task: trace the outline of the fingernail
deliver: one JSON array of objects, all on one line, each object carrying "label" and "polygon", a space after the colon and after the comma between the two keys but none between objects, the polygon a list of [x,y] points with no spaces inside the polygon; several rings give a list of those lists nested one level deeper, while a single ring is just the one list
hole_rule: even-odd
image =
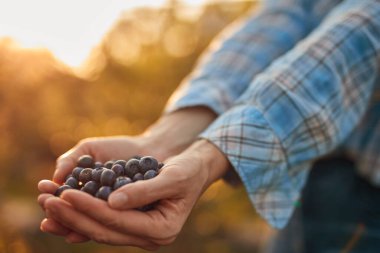
[{"label": "fingernail", "polygon": [[125,194],[121,193],[116,193],[112,195],[111,195],[109,200],[109,204],[112,206],[110,207],[119,208],[126,204],[128,200],[127,196]]},{"label": "fingernail", "polygon": [[46,232],[43,226],[43,222],[42,221],[40,225],[40,229],[42,232]]}]

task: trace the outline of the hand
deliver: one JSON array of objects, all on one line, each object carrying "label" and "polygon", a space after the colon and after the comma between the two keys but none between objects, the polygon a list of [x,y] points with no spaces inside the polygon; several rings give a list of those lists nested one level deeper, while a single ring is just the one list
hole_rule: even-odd
[{"label": "hand", "polygon": [[[57,159],[56,170],[53,177],[53,182],[46,180],[39,181],[38,190],[42,193],[38,198],[38,202],[45,211],[43,204],[45,199],[53,196],[57,188],[65,181],[65,177],[69,174],[76,165],[77,160],[81,155],[88,154],[92,155],[96,161],[100,161],[104,162],[113,159],[128,159],[134,155],[152,155],[161,161],[166,156],[163,149],[159,149],[149,141],[149,137],[137,137],[115,136],[113,137],[91,138],[83,140],[70,150]],[[50,218],[48,214],[46,214],[47,218],[43,220],[40,227],[42,231],[65,237],[68,242],[81,242],[88,241],[89,238],[73,231],[70,227],[64,226],[55,220]]]},{"label": "hand", "polygon": [[[165,156],[161,153],[159,153],[159,149],[152,149],[153,145],[147,145],[147,138],[139,137],[113,136],[115,137],[89,138],[83,140],[70,150],[58,158],[57,161],[56,170],[53,177],[53,182],[46,180],[42,180],[37,187],[42,194],[38,197],[38,201],[44,210],[43,204],[44,200],[52,196],[60,184],[64,182],[66,177],[76,165],[77,160],[81,155],[88,154],[92,155],[96,161],[100,161],[104,162],[113,159],[127,159],[137,154],[143,155],[148,153],[158,158]],[[83,242],[89,240],[88,238],[80,234],[76,233],[69,228],[62,225],[58,222],[46,215],[48,217],[41,222],[41,230],[45,232],[49,232],[56,235],[65,236],[68,242]]]},{"label": "hand", "polygon": [[[90,154],[98,161],[104,161],[114,159],[127,159],[132,156],[137,154],[142,155],[152,155],[162,161],[171,156],[180,152],[189,146],[200,132],[213,121],[216,116],[213,112],[206,108],[202,107],[193,107],[175,112],[162,117],[141,136],[137,137],[130,137],[122,136],[84,139],[73,148],[57,159],[57,164],[53,179],[55,183],[44,180],[40,182],[38,187],[42,194],[39,196],[38,201],[43,208],[43,204],[47,198],[52,197],[59,184],[63,183],[66,176],[74,167],[79,156],[86,154]],[[81,242],[89,239],[72,231],[68,228],[60,224],[56,221],[48,217],[41,222],[41,230],[66,237],[69,242]]]},{"label": "hand", "polygon": [[[227,159],[214,145],[204,140],[197,142],[181,154],[168,160],[158,176],[148,181],[140,181],[123,187],[111,194],[108,204],[85,193],[74,190],[68,190],[63,193],[61,198],[51,197],[40,199],[41,204],[46,210],[49,217],[80,235],[102,243],[121,245],[131,245],[149,249],[155,249],[161,245],[172,243],[177,236],[196,202],[204,190],[215,181],[224,175],[229,166]],[[139,207],[158,201],[153,210],[145,212],[138,211],[131,209]],[[46,224],[42,224],[42,229],[46,229]],[[62,234],[68,240],[72,239]],[[49,184],[45,182],[45,187]]]},{"label": "hand", "polygon": [[83,155],[88,154],[92,156],[94,160],[103,162],[114,159],[123,159],[127,160],[135,155],[152,155],[159,159],[167,158],[163,153],[163,149],[154,148],[148,141],[147,138],[141,137],[114,136],[112,137],[108,137],[88,138],[80,141],[77,145],[57,159],[56,170],[53,177],[53,181],[60,184],[64,183],[66,177],[76,165],[78,158]]}]

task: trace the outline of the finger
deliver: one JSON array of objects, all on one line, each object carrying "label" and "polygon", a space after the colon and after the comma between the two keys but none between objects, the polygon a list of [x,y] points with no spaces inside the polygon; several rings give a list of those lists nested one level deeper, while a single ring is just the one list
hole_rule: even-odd
[{"label": "finger", "polygon": [[43,193],[47,193],[54,194],[57,189],[59,186],[58,184],[50,180],[41,180],[38,184],[38,190]]},{"label": "finger", "polygon": [[67,242],[71,243],[75,243],[84,242],[90,240],[88,237],[84,236],[73,231],[63,226],[54,220],[53,219],[47,218],[42,221],[40,227],[43,232],[47,232],[56,235],[60,236],[64,236]]},{"label": "finger", "polygon": [[53,178],[54,182],[61,184],[64,182],[65,178],[69,173],[76,165],[77,161],[79,157],[86,154],[90,154],[90,153],[88,149],[89,145],[85,144],[85,142],[77,145],[59,157],[56,162],[56,169],[54,173]]},{"label": "finger", "polygon": [[141,207],[155,202],[162,199],[175,197],[178,192],[175,188],[171,177],[166,177],[160,174],[153,179],[147,180],[142,180],[132,184],[128,184],[120,188],[111,194],[108,201],[111,207],[117,209],[124,210]]},{"label": "finger", "polygon": [[40,227],[41,231],[50,233],[56,235],[60,236],[64,236],[68,235],[71,231],[71,230],[63,226],[54,220],[50,218],[45,218],[41,223]]},{"label": "finger", "polygon": [[51,194],[45,193],[41,194],[40,194],[37,199],[38,204],[40,205],[43,210],[45,210],[44,204],[47,199],[51,197],[55,197]]},{"label": "finger", "polygon": [[50,198],[46,201],[45,206],[49,216],[56,220],[64,226],[69,228],[78,233],[86,236],[97,242],[102,243],[117,245],[126,245],[142,247],[142,248],[147,249],[155,248],[157,246],[155,244],[139,237],[123,234],[116,231],[110,229],[78,211],[74,210],[72,206],[67,202],[62,199],[58,198]]},{"label": "finger", "polygon": [[134,210],[125,210],[127,211],[113,209],[108,206],[107,202],[94,198],[86,193],[68,190],[63,193],[61,198],[72,205],[74,209],[111,228],[119,231],[123,233],[153,237],[152,234],[158,229],[152,229],[153,227],[150,216],[145,213]]},{"label": "finger", "polygon": [[88,237],[81,235],[75,232],[72,232],[70,233],[66,236],[65,237],[66,242],[71,243],[81,243],[86,242],[90,240]]}]

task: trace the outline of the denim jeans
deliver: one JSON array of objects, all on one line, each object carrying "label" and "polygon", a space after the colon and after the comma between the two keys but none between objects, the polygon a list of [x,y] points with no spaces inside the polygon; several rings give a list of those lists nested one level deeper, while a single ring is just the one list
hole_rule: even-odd
[{"label": "denim jeans", "polygon": [[296,210],[285,229],[280,231],[269,245],[265,252],[270,253],[336,253],[373,253],[380,252],[380,189],[371,185],[365,180],[358,176],[355,169],[355,164],[346,159],[340,158],[331,158],[319,161],[314,166],[302,194],[301,204]]}]

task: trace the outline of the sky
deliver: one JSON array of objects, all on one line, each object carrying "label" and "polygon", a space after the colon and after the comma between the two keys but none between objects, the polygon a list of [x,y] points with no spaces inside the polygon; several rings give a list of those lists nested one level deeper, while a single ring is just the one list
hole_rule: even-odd
[{"label": "sky", "polygon": [[[0,38],[5,37],[11,37],[23,47],[30,48],[47,48],[59,59],[71,67],[78,67],[83,63],[90,52],[101,40],[103,36],[111,27],[123,11],[140,6],[147,6],[158,7],[165,4],[166,0],[0,0]],[[199,4],[207,0],[186,0],[186,4]]]}]

